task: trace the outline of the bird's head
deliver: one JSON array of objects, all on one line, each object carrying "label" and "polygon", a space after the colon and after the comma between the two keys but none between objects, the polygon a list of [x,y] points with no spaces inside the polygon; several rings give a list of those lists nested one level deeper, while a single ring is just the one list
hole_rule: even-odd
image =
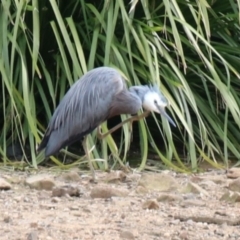
[{"label": "bird's head", "polygon": [[167,108],[168,103],[167,99],[162,94],[157,86],[133,86],[134,90],[142,100],[142,105],[145,110],[158,113],[162,115],[174,126],[176,126],[174,122],[166,112],[165,109],[166,106]]}]

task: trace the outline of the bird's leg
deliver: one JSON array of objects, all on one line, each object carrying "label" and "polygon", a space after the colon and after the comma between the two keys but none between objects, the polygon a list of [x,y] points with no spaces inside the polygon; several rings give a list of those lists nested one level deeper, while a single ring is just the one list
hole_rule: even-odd
[{"label": "bird's leg", "polygon": [[89,151],[88,151],[87,136],[85,136],[83,142],[83,147],[88,161],[90,170],[92,174],[92,179],[95,183],[96,180],[95,175],[95,171],[91,160]]},{"label": "bird's leg", "polygon": [[136,115],[129,118],[123,121],[114,127],[112,128],[107,132],[103,134],[101,133],[99,127],[98,130],[98,138],[101,139],[105,138],[108,135],[112,133],[121,127],[128,122],[130,122],[131,126],[131,130],[132,128],[132,124],[134,121],[138,121],[148,116],[150,112],[146,111],[144,112],[140,115]]},{"label": "bird's leg", "polygon": [[130,138],[130,142],[132,142],[133,138],[133,121],[130,121],[129,128]]}]

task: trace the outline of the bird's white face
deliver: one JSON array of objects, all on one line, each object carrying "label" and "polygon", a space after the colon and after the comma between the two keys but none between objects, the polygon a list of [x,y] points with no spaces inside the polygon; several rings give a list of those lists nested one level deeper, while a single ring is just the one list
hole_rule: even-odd
[{"label": "bird's white face", "polygon": [[143,108],[148,111],[155,112],[161,114],[159,108],[164,109],[167,105],[167,101],[165,99],[161,98],[159,94],[156,92],[149,92],[145,94],[143,101]]},{"label": "bird's white face", "polygon": [[162,95],[158,94],[158,93],[153,91],[149,91],[144,95],[143,104],[142,104],[144,109],[148,111],[154,112],[158,113],[162,115],[174,126],[176,126],[173,120],[168,115],[165,110],[166,105],[167,107],[167,102],[166,98]]}]

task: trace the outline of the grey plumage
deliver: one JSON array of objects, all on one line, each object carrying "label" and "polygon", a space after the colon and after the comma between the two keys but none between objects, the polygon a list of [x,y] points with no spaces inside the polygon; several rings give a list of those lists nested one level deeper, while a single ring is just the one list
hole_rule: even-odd
[{"label": "grey plumage", "polygon": [[77,82],[73,84],[56,109],[49,124],[43,139],[38,149],[38,152],[45,148],[45,155],[48,156],[52,155],[57,152],[62,148],[69,145],[74,142],[83,138],[83,137],[91,132],[103,122],[108,119],[116,115],[125,114],[136,114],[142,106],[144,102],[144,97],[150,92],[155,92],[159,97],[159,102],[162,101],[160,104],[163,108],[168,104],[165,98],[155,86],[136,86],[132,87],[128,90],[126,86],[125,81],[121,76],[117,70],[109,67],[99,67],[88,72],[80,78]]}]

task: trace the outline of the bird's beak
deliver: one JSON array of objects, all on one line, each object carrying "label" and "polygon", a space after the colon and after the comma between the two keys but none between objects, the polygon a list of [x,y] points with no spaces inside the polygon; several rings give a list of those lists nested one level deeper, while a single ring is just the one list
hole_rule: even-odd
[{"label": "bird's beak", "polygon": [[176,126],[175,122],[171,119],[171,118],[166,112],[164,107],[162,107],[157,104],[156,105],[157,109],[158,109],[160,114],[164,116],[175,128]]}]

